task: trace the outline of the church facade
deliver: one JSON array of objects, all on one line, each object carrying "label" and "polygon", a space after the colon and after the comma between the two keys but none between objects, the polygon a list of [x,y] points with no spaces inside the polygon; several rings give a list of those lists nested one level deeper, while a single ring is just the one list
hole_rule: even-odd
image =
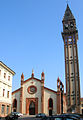
[{"label": "church facade", "polygon": [[[66,112],[66,102],[65,97],[66,99],[64,92],[64,87],[62,83],[59,79],[58,77],[57,82],[57,91],[52,90],[44,86],[45,76],[44,72],[42,72],[41,76],[41,80],[38,79],[34,77],[34,73],[32,73],[31,77],[29,79],[25,80],[24,81],[24,76],[22,72],[21,79],[21,87],[17,90],[12,93],[12,99],[13,97],[12,101],[13,105],[12,103],[12,110],[15,111],[21,112],[21,113],[29,115],[34,115],[38,113],[45,113],[47,115],[60,114],[62,111],[62,109],[63,109],[63,113],[64,112]],[[61,91],[64,98],[64,103],[63,101],[64,107],[65,108],[62,108],[61,109]],[[62,91],[61,89],[62,87]]]}]

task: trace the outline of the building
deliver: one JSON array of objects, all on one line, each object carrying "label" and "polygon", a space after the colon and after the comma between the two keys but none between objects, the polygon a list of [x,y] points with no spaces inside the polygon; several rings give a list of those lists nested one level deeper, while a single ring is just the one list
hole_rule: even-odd
[{"label": "building", "polygon": [[81,100],[81,104],[80,113],[83,114],[83,98],[81,98],[80,102]]},{"label": "building", "polygon": [[[45,76],[44,72],[42,72],[41,76],[41,80],[34,77],[34,73],[32,71],[32,74],[30,78],[26,80],[24,80],[24,76],[22,72],[21,79],[21,87],[18,89],[12,92],[12,96],[13,100],[12,103],[13,103],[12,105],[13,111],[17,111],[22,113],[25,114],[30,115],[34,115],[38,113],[45,113],[47,115],[57,114],[58,112],[58,114],[62,113],[62,110],[65,111],[65,107],[61,109],[62,96],[64,96],[64,100],[65,101],[65,97],[64,92],[64,86],[58,77],[57,82],[57,89],[59,90],[55,91],[50,89],[44,86]],[[66,106],[65,102],[63,104]],[[57,103],[59,103],[59,107],[58,105]]]},{"label": "building", "polygon": [[2,62],[0,60],[0,116],[5,116],[9,113],[11,112],[12,98],[12,93],[11,95],[12,91],[12,81],[13,75],[16,73],[13,71],[7,66]]},{"label": "building", "polygon": [[78,55],[77,45],[78,37],[78,31],[76,27],[76,21],[67,3],[67,7],[63,18],[62,24],[63,22],[63,30],[62,35],[64,43],[65,60],[65,71],[66,87],[66,92],[67,108],[67,112],[73,112],[80,113],[80,83],[79,70]]}]

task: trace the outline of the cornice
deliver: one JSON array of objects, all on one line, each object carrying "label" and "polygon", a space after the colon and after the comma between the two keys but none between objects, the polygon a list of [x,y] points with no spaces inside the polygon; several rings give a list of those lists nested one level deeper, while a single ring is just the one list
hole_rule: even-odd
[{"label": "cornice", "polygon": [[10,72],[12,75],[15,75],[15,72],[12,70],[6,65],[1,61],[0,60],[0,65]]}]

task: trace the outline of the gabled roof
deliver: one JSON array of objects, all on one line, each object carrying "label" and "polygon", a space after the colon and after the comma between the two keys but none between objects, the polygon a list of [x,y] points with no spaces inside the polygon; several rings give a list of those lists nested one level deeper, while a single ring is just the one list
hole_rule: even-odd
[{"label": "gabled roof", "polygon": [[63,19],[63,21],[75,19],[70,9],[68,3],[67,6]]},{"label": "gabled roof", "polygon": [[41,80],[33,77],[32,77],[28,79],[23,82],[23,84],[31,80],[32,79],[36,80],[37,81],[41,82]]},{"label": "gabled roof", "polygon": [[43,88],[54,93],[58,93],[57,92],[53,90],[46,87]]},{"label": "gabled roof", "polygon": [[12,75],[15,75],[15,72],[12,70],[6,65],[1,61],[0,60],[0,65],[10,72]]},{"label": "gabled roof", "polygon": [[[43,88],[51,92],[56,93],[57,93],[57,92],[53,90],[46,87]],[[18,92],[18,90],[19,92],[21,88],[18,89],[12,92],[12,95]],[[28,80],[30,80],[29,78]]]},{"label": "gabled roof", "polygon": [[[24,81],[23,80],[23,84],[33,79],[37,81],[41,82],[41,80],[33,77],[32,77],[28,79]],[[16,93],[16,92],[20,91],[21,87],[20,88],[12,92],[12,94]]]},{"label": "gabled roof", "polygon": [[[41,80],[36,78],[32,78],[32,77],[28,79],[23,82],[23,84],[33,79],[39,82],[41,82]],[[46,87],[43,88],[54,93],[58,93],[57,92],[53,90]],[[18,90],[19,92],[21,88],[20,88],[16,90],[11,93],[14,94],[18,92]]]},{"label": "gabled roof", "polygon": [[19,92],[21,88],[18,89],[12,92],[12,95],[18,92],[18,90]]}]

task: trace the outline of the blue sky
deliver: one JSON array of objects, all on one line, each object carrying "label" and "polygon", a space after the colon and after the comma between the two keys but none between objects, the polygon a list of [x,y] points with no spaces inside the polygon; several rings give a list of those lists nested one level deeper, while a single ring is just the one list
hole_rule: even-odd
[{"label": "blue sky", "polygon": [[[61,81],[65,84],[65,72],[64,51],[64,45],[61,33],[63,29],[62,26],[62,21],[66,7],[66,0],[0,0],[0,61],[2,61],[13,70],[17,73],[16,74],[13,79],[13,91],[20,87],[20,78],[23,71],[25,79],[25,80],[31,77],[32,69],[34,69],[34,76],[40,79],[41,77],[41,72],[44,71],[45,73],[45,86],[55,90],[57,89],[57,78],[60,77]],[[80,72],[81,90],[81,94],[83,98],[83,92],[82,94],[83,88],[83,80],[82,82],[83,76],[83,70],[82,72],[83,64],[83,57],[82,53],[83,49],[82,44],[83,46],[83,38],[82,40],[83,34],[82,30],[83,28],[83,0],[70,0],[69,3],[70,8],[76,19],[76,22],[78,30],[79,37],[78,44],[79,67]]]}]

